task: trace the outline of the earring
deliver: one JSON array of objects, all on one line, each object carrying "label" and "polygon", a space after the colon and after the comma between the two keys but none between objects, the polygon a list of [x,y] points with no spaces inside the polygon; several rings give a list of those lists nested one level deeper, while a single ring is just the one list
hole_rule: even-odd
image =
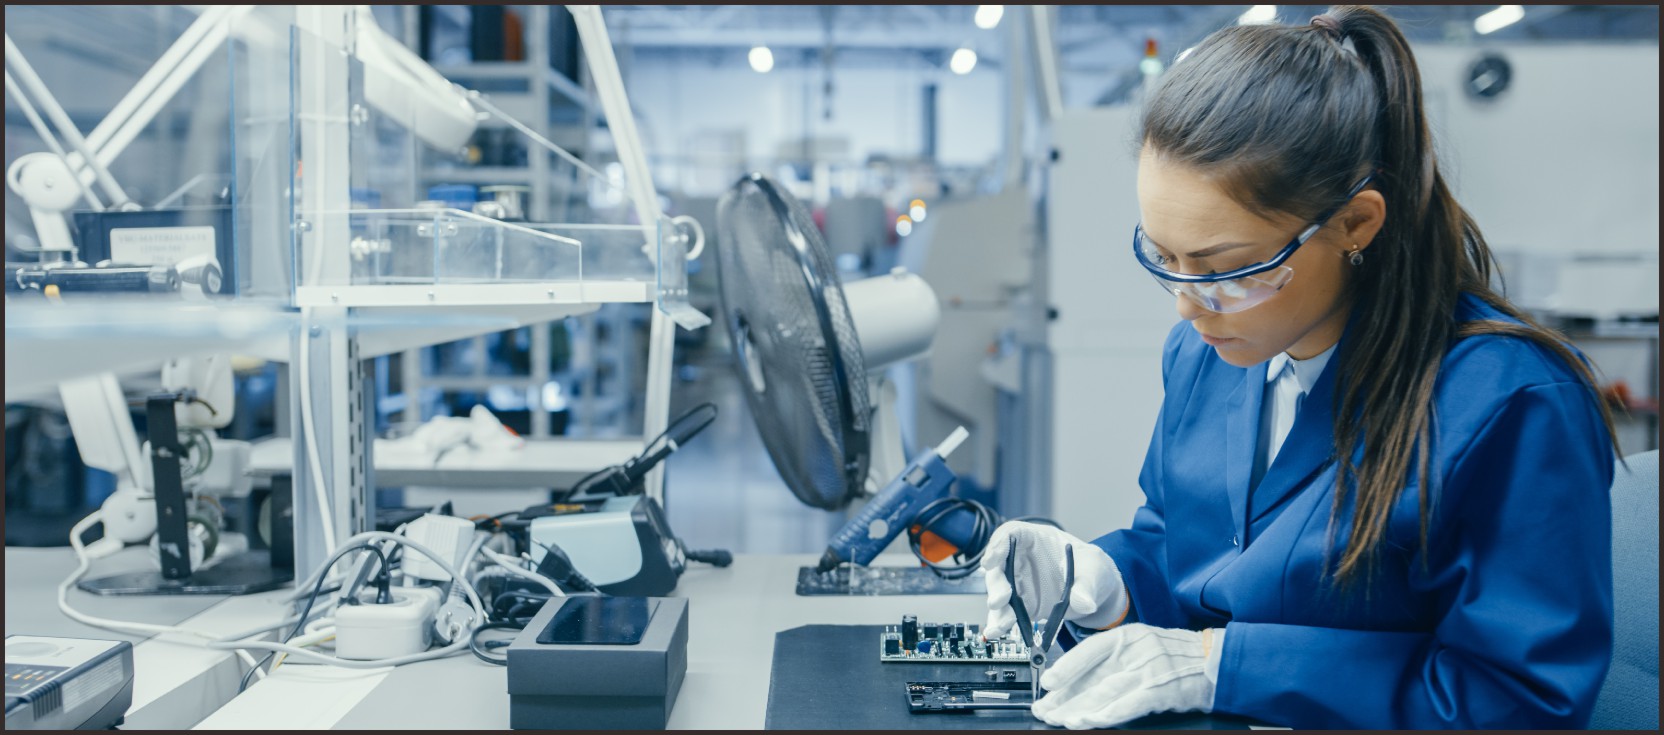
[{"label": "earring", "polygon": [[1348,259],[1352,266],[1360,266],[1364,260],[1364,256],[1360,249],[1354,248],[1349,254]]}]

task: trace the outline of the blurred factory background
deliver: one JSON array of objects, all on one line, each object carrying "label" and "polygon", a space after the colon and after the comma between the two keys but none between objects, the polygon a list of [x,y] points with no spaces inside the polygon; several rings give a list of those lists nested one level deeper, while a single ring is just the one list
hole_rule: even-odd
[{"label": "blurred factory background", "polygon": [[[1169,303],[1125,257],[1123,243],[1135,220],[1133,123],[1144,89],[1208,33],[1235,23],[1306,21],[1325,6],[1057,6],[1037,14],[1000,6],[611,6],[603,11],[664,210],[704,222],[708,251],[724,247],[714,225],[718,198],[749,170],[769,173],[809,206],[846,280],[906,267],[929,281],[942,301],[941,328],[928,358],[892,369],[908,453],[966,425],[973,439],[951,459],[964,495],[990,502],[1007,514],[1047,513],[1084,536],[1125,525],[1142,499],[1135,481],[1158,404],[1161,339],[1175,319]],[[1444,168],[1501,258],[1509,297],[1567,332],[1596,361],[1619,413],[1623,452],[1657,448],[1659,9],[1655,6],[1555,6],[1403,6],[1390,9],[1415,45]],[[621,437],[641,434],[650,304],[610,304],[590,314],[375,358],[375,432],[396,438],[435,416],[462,416],[481,404],[524,437]],[[376,24],[443,72],[622,184],[625,170],[599,117],[571,15],[558,6],[374,6]],[[720,409],[716,425],[668,463],[668,516],[689,545],[747,552],[817,552],[845,516],[803,506],[782,485],[744,402],[726,334],[718,324],[676,334],[671,414],[709,400]],[[199,14],[189,6],[6,6],[6,29],[80,129],[90,131]],[[54,390],[6,396],[7,543],[61,543],[68,524],[30,526],[24,517],[77,519],[114,489],[109,474],[84,467]],[[110,166],[135,200],[212,204],[229,196],[225,160],[226,107],[202,103],[223,92],[232,67],[206,66]],[[416,174],[433,200],[454,194],[516,202],[535,223],[620,205],[619,190],[584,184],[509,128],[483,123],[461,152],[422,159]],[[238,361],[236,421],[223,435],[252,441],[292,431],[284,366],[254,358]],[[451,500],[461,516],[526,506],[547,489],[414,486],[379,490],[380,503],[416,507]],[[7,188],[5,242],[8,264],[41,249],[27,203]],[[8,95],[6,162],[47,147]],[[709,255],[689,264],[691,305],[716,313],[716,279]],[[140,370],[120,376],[131,397],[160,385],[157,372]],[[1050,24],[1049,48],[1034,49],[1034,22]]]}]

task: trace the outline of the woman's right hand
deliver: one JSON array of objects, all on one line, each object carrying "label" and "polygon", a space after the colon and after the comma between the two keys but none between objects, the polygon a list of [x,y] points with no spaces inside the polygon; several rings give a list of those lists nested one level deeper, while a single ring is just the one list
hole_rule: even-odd
[{"label": "woman's right hand", "polygon": [[[1010,604],[1014,585],[1025,605],[1032,622],[1037,624],[1061,598],[1066,574],[1065,547],[1073,547],[1075,577],[1065,618],[1085,628],[1105,628],[1115,625],[1125,617],[1129,602],[1122,577],[1115,563],[1101,548],[1054,527],[1019,521],[1003,523],[991,536],[980,564],[985,576],[989,614],[982,633],[990,640],[1014,631],[1016,619]],[[1014,554],[1013,580],[1007,580],[1005,571],[1008,554]]]}]

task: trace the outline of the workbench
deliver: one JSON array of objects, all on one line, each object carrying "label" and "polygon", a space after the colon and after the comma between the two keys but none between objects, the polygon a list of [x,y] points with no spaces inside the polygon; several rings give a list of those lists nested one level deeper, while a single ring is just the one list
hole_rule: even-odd
[{"label": "workbench", "polygon": [[[290,661],[237,696],[236,683],[244,669],[230,654],[156,639],[120,635],[80,625],[64,617],[56,607],[56,586],[74,566],[68,549],[7,549],[6,632],[124,639],[136,641],[136,700],[126,727],[178,729],[507,729],[509,712],[505,668],[484,664],[468,654],[398,667],[355,670]],[[810,624],[898,624],[903,615],[916,615],[921,620],[982,622],[986,612],[979,595],[823,597],[799,597],[793,589],[799,567],[815,563],[817,555],[737,555],[728,569],[691,564],[674,594],[690,599],[688,670],[669,723],[676,729],[758,729],[764,727],[775,633]],[[285,613],[284,590],[234,598],[131,597],[106,599],[72,590],[71,604],[90,614],[149,622],[179,623],[226,632],[248,629]],[[132,549],[94,564],[92,576],[143,567],[146,550]],[[881,556],[880,564],[916,564],[909,555]],[[950,727],[949,722],[931,721],[922,727]]]}]

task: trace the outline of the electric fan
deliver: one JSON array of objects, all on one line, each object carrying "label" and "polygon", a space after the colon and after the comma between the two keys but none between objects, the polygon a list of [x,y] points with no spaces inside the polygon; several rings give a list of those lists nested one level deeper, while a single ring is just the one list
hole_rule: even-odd
[{"label": "electric fan", "polygon": [[[720,313],[730,335],[739,382],[770,458],[788,488],[805,504],[827,510],[842,509],[858,498],[885,490],[856,517],[832,542],[843,560],[861,566],[914,522],[914,509],[935,497],[945,496],[953,478],[944,465],[916,487],[909,486],[906,501],[891,493],[907,465],[896,420],[894,388],[882,377],[887,366],[923,355],[929,348],[941,312],[933,290],[921,278],[901,270],[841,285],[824,241],[806,209],[778,183],[755,172],[742,178],[718,201],[719,246],[716,250]],[[799,577],[799,594],[892,594],[932,592],[981,592],[980,577],[949,579],[922,568],[857,569],[846,563],[834,573],[826,571],[805,566]],[[966,515],[959,534],[933,529],[965,549],[976,533],[992,532]],[[868,530],[866,516],[893,496],[895,510]]]}]

